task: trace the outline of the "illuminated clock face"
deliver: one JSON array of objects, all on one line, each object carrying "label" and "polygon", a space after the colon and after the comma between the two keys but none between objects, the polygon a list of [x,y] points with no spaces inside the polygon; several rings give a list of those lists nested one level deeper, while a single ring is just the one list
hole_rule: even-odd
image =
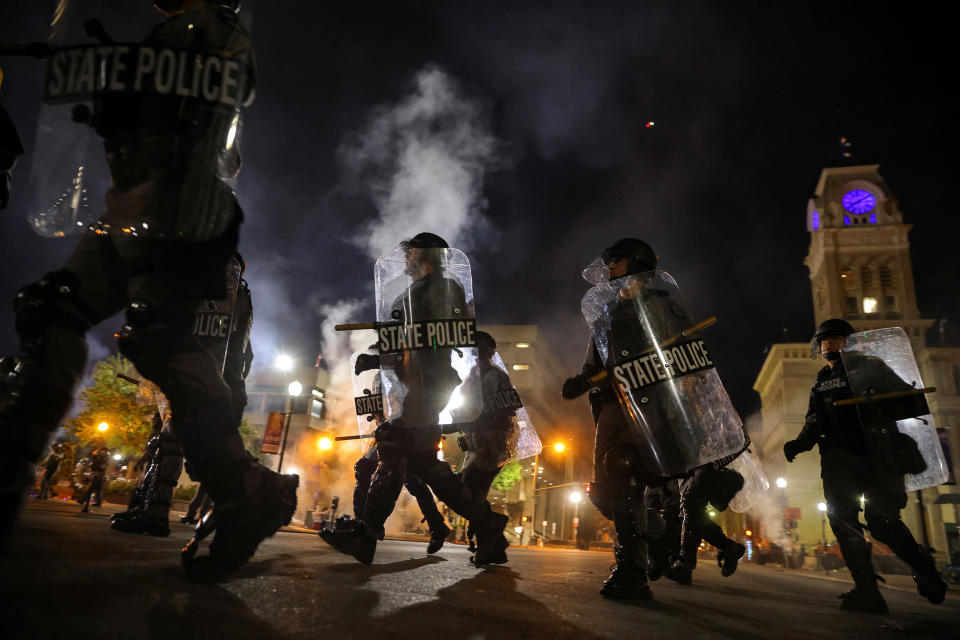
[{"label": "illuminated clock face", "polygon": [[864,214],[873,210],[876,205],[875,197],[867,191],[860,189],[856,189],[850,191],[843,195],[842,200],[842,205],[846,211],[852,214]]}]

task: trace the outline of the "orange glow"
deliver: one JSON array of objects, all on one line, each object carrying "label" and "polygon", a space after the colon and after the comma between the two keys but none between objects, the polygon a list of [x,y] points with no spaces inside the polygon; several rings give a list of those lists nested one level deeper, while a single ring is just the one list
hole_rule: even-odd
[{"label": "orange glow", "polygon": [[98,431],[102,432],[106,432],[108,430],[109,426],[107,422],[102,422],[97,427]]},{"label": "orange glow", "polygon": [[318,449],[323,450],[327,450],[331,449],[333,445],[333,441],[328,437],[324,436],[320,437],[317,443]]},{"label": "orange glow", "polygon": [[746,536],[752,536],[752,531],[750,530],[746,530],[745,533]]},{"label": "orange glow", "polygon": [[562,453],[566,449],[565,445],[561,442],[557,442],[554,446],[554,450],[559,453]]}]

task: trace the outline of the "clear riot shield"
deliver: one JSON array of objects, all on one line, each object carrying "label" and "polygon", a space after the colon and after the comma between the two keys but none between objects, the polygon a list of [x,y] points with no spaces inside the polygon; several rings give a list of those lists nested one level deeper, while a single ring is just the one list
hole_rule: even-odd
[{"label": "clear riot shield", "polygon": [[491,360],[493,366],[500,370],[503,375],[499,377],[502,383],[493,385],[494,388],[487,388],[486,379],[481,384],[483,396],[484,413],[491,412],[500,412],[507,413],[512,426],[507,438],[504,459],[497,461],[502,464],[535,456],[542,450],[542,444],[529,416],[516,389],[510,384],[507,369],[499,354],[495,352]]},{"label": "clear riot shield", "polygon": [[662,476],[672,476],[740,451],[745,443],[741,422],[718,375],[704,340],[695,332],[696,324],[684,303],[675,280],[664,271],[650,271],[599,284],[587,292],[581,303],[581,309],[620,403],[646,467]]},{"label": "clear riot shield", "polygon": [[726,466],[736,471],[744,478],[744,486],[728,504],[733,511],[740,513],[745,512],[758,502],[769,488],[769,482],[758,459],[747,449]]},{"label": "clear riot shield", "polygon": [[[360,353],[354,353],[351,357],[349,362],[358,428],[358,435],[363,436],[369,436],[384,419],[384,406],[379,369],[370,369],[355,375],[355,366]],[[373,444],[373,438],[366,437],[359,440],[363,453]]]},{"label": "clear riot shield", "polygon": [[202,241],[221,235],[234,219],[237,206],[231,184],[240,167],[239,142],[242,107],[253,99],[254,84],[253,50],[248,26],[250,7],[245,1],[242,15],[228,3],[204,2],[170,18],[145,3],[132,3],[127,0],[74,0],[56,3],[48,43],[42,105],[32,155],[30,225],[39,235],[50,237],[77,235],[87,231],[133,237],[145,236]]},{"label": "clear riot shield", "polygon": [[922,473],[906,475],[907,490],[912,491],[939,485],[949,480],[947,466],[935,425],[924,395],[921,391],[923,385],[909,339],[902,328],[894,327],[856,333],[848,337],[841,353],[852,399],[863,421],[875,420],[896,422],[897,430],[915,440],[927,467]]},{"label": "clear riot shield", "polygon": [[203,302],[195,315],[193,332],[202,346],[215,360],[222,374],[225,365],[231,336],[237,327],[239,320],[236,316],[236,302],[240,284],[242,265],[235,254],[228,261],[225,274],[227,293],[227,298],[220,300],[208,300]]},{"label": "clear riot shield", "polygon": [[424,427],[452,422],[451,414],[455,411],[459,421],[467,422],[476,418],[483,408],[479,385],[468,381],[470,371],[478,363],[475,342],[476,325],[470,264],[466,256],[457,249],[429,249],[415,248],[405,251],[398,249],[377,259],[375,267],[375,289],[377,312],[377,329],[384,416],[389,421],[411,427]]}]

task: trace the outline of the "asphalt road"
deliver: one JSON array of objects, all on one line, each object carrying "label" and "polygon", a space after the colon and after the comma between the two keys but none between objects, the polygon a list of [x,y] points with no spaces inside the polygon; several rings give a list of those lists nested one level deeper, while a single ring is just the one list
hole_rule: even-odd
[{"label": "asphalt road", "polygon": [[731,578],[723,579],[714,565],[700,563],[693,586],[682,586],[663,579],[653,585],[655,600],[638,604],[605,600],[596,593],[613,559],[609,553],[568,550],[511,549],[509,565],[482,570],[471,566],[464,546],[448,545],[436,556],[426,557],[424,542],[383,541],[372,566],[364,566],[333,551],[315,535],[283,531],[263,544],[252,562],[227,583],[210,587],[185,582],[179,564],[179,548],[190,535],[190,527],[176,523],[168,539],[111,532],[105,514],[79,514],[77,504],[45,502],[28,506],[0,569],[0,638],[287,638],[672,638],[960,638],[960,593],[955,586],[944,604],[934,607],[911,590],[912,581],[899,575],[883,591],[892,612],[887,617],[841,612],[836,594],[849,588],[846,578],[745,565]]}]

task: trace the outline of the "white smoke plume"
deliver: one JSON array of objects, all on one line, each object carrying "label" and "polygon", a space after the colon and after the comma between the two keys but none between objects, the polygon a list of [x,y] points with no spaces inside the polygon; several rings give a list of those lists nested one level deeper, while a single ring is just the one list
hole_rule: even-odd
[{"label": "white smoke plume", "polygon": [[351,137],[341,146],[340,155],[347,172],[369,192],[378,209],[377,218],[368,224],[364,234],[356,241],[374,258],[389,251],[403,239],[423,230],[443,236],[451,246],[463,246],[472,230],[485,224],[482,190],[485,172],[498,164],[498,143],[490,131],[488,115],[482,104],[467,97],[449,75],[435,65],[428,65],[415,75],[411,92],[397,104],[375,108],[366,128]]}]

